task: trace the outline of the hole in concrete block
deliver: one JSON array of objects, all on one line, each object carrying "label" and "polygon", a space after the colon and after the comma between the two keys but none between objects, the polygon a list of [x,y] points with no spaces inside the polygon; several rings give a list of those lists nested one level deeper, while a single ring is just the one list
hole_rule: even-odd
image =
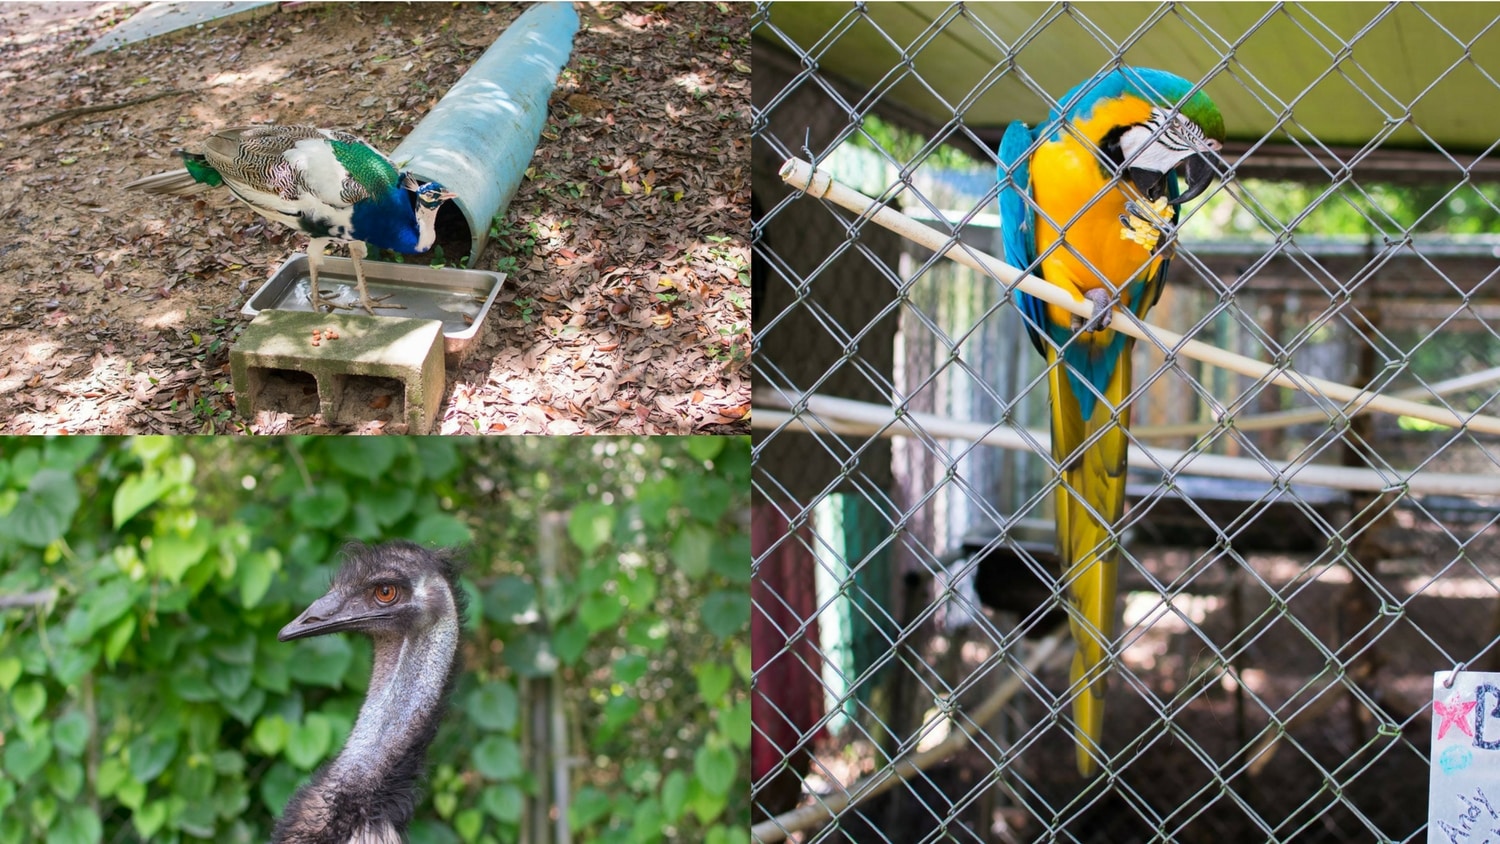
[{"label": "hole in concrete block", "polygon": [[405,393],[405,383],[398,379],[371,375],[337,374],[331,377],[330,389],[332,422],[347,424],[375,420],[401,422],[406,422]]},{"label": "hole in concrete block", "polygon": [[316,379],[309,373],[295,370],[261,367],[249,367],[247,371],[248,391],[253,409],[287,413],[296,416],[310,416],[319,412],[320,408]]}]

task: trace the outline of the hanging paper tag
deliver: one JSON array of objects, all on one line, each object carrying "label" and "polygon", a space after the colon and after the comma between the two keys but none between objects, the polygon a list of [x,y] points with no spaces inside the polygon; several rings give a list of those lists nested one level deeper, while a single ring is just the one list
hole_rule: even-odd
[{"label": "hanging paper tag", "polygon": [[1434,675],[1428,838],[1429,844],[1500,842],[1500,673],[1441,671]]}]

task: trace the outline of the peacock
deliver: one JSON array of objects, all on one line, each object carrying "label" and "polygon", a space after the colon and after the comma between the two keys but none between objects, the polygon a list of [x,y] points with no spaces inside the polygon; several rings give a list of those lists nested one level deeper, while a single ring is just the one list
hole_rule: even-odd
[{"label": "peacock", "polygon": [[343,130],[270,124],[220,130],[207,140],[201,155],[178,149],[186,168],[137,179],[125,188],[176,196],[189,196],[223,185],[258,214],[307,233],[312,308],[317,313],[334,306],[322,299],[318,284],[319,262],[329,241],[347,243],[354,267],[361,305],[372,315],[376,306],[367,291],[361,260],[367,255],[366,243],[404,253],[426,252],[434,245],[436,215],[442,204],[456,194],[435,182],[420,183],[410,173],[399,170],[388,157],[357,136]]}]

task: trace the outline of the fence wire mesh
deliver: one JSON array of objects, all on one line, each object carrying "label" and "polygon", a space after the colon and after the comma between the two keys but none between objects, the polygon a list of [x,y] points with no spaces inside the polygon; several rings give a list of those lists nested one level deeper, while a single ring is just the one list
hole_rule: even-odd
[{"label": "fence wire mesh", "polygon": [[[1062,477],[1047,448],[1048,378],[1007,285],[912,244],[868,219],[781,183],[778,168],[800,157],[946,235],[952,249],[1001,255],[996,148],[1009,120],[1039,123],[1072,85],[1125,64],[1175,71],[1220,103],[1228,130],[1222,179],[1184,210],[1166,290],[1146,321],[1287,370],[1415,399],[1473,420],[1500,405],[1500,165],[1500,16],[1490,4],[776,4],[755,6],[753,146],[756,375],[752,783],[756,841],[877,842],[1418,840],[1425,837],[1433,671],[1500,670],[1500,444],[1493,435],[1391,415],[1210,366],[1149,341],[1134,348],[1127,509],[1111,535],[1120,548],[1120,623],[1111,640],[1101,775],[1084,778],[1075,770],[1065,593],[1055,547],[1053,494]],[[1324,465],[1349,470],[1332,480],[1312,477]]]}]

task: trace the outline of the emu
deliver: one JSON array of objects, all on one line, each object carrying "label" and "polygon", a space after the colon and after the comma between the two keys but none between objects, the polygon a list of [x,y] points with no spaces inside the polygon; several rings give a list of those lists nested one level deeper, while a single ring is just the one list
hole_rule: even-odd
[{"label": "emu", "polygon": [[346,631],[367,634],[373,642],[373,669],[367,695],[343,750],[291,798],[273,833],[272,844],[402,844],[414,810],[417,780],[424,768],[426,752],[438,729],[458,667],[458,643],[467,600],[457,584],[459,565],[452,552],[429,550],[410,542],[396,541],[372,547],[353,542],[343,550],[345,559],[329,591],[277,634],[280,641]]}]

